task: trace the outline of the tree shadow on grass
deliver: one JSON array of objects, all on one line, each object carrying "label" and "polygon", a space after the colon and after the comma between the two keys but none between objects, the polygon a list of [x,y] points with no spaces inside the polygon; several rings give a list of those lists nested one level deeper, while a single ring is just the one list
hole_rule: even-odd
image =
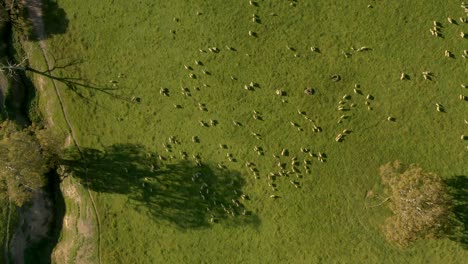
[{"label": "tree shadow on grass", "polygon": [[[69,23],[66,13],[64,9],[59,7],[57,0],[27,0],[23,3],[28,6],[25,9],[27,10],[26,14],[29,19],[28,23],[37,30],[32,30],[31,34],[29,34],[28,39],[33,40],[43,40],[48,38],[52,36],[52,35],[63,34],[67,31]],[[36,34],[43,30],[43,34]]]},{"label": "tree shadow on grass", "polygon": [[448,187],[448,191],[452,199],[454,216],[455,217],[454,222],[455,227],[454,233],[450,235],[450,239],[458,242],[466,249],[468,249],[468,177],[463,175],[448,179],[444,181]]},{"label": "tree shadow on grass", "polygon": [[259,218],[247,209],[248,197],[242,194],[242,188],[245,183],[239,172],[223,169],[208,165],[197,166],[193,162],[186,160],[180,160],[172,162],[159,160],[157,154],[148,152],[142,146],[129,144],[119,144],[108,147],[102,151],[94,149],[82,149],[84,160],[76,150],[69,151],[63,163],[69,173],[96,192],[124,194],[128,196],[128,203],[138,209],[146,209],[154,219],[168,222],[182,229],[208,227],[217,223],[231,226],[246,225],[253,225],[257,228],[260,223]]}]

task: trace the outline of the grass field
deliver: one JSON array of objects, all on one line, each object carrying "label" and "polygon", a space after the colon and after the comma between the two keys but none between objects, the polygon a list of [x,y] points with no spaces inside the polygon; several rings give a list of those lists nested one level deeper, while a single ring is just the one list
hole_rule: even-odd
[{"label": "grass field", "polygon": [[[69,22],[66,34],[51,36],[47,41],[50,54],[63,61],[82,60],[81,64],[54,71],[54,75],[80,78],[99,88],[110,87],[109,81],[115,80],[117,90],[79,89],[75,92],[62,87],[69,114],[88,163],[90,187],[96,200],[101,222],[102,263],[461,263],[468,258],[467,247],[449,239],[417,242],[412,248],[402,250],[387,243],[379,228],[390,213],[384,206],[366,209],[366,205],[378,203],[383,196],[378,171],[379,165],[396,159],[409,163],[415,163],[448,179],[468,174],[467,143],[459,138],[467,132],[467,102],[459,99],[460,94],[468,95],[460,84],[467,84],[467,60],[461,57],[463,50],[468,48],[468,39],[460,38],[460,32],[468,32],[468,23],[449,24],[446,17],[466,17],[458,1],[415,0],[411,1],[257,1],[259,6],[251,6],[248,1],[195,0],[151,1],[79,1],[63,0],[58,4],[64,9]],[[299,172],[268,179],[269,172],[279,173],[278,162],[286,163],[285,171],[292,171],[291,160],[297,156]],[[433,21],[440,21],[443,38],[431,36]],[[231,199],[238,199],[252,215],[242,216],[243,210],[232,204]],[[335,142],[335,137],[344,129],[350,130],[342,142]],[[245,166],[245,162],[254,162],[259,179]],[[76,165],[75,177],[84,181],[87,175]],[[433,81],[423,79],[424,70],[434,73]],[[206,200],[197,192],[201,187],[209,189]],[[233,206],[228,216],[222,209],[221,204]],[[303,90],[309,87],[316,89],[314,95],[306,95]],[[364,198],[370,189],[377,195],[371,200]],[[250,91],[243,88],[251,82],[259,84]],[[337,111],[339,100],[344,101],[345,111]],[[370,47],[369,51],[357,52],[350,48]],[[318,152],[326,154],[325,163],[318,160]],[[436,103],[440,103],[446,112],[436,112]],[[444,57],[444,50],[452,51],[454,58]],[[399,80],[402,72],[408,74],[410,80]],[[160,88],[168,88],[168,96],[160,95]],[[331,81],[331,75],[340,75],[341,81]],[[190,179],[195,172],[202,172],[201,178]],[[251,200],[241,200],[240,193],[248,195]],[[301,148],[309,148],[312,155],[301,152]],[[282,149],[288,149],[289,156],[281,156]],[[209,52],[210,47],[217,47],[220,52]],[[357,83],[362,94],[353,91]],[[320,52],[312,52],[310,47],[318,47]],[[211,224],[212,215],[220,222]],[[275,90],[281,90],[284,96],[278,96]],[[277,184],[277,192],[268,184]],[[343,114],[350,117],[338,122]],[[314,133],[314,125],[322,129]],[[200,142],[191,142],[195,135]],[[203,167],[195,166],[198,159]]]}]

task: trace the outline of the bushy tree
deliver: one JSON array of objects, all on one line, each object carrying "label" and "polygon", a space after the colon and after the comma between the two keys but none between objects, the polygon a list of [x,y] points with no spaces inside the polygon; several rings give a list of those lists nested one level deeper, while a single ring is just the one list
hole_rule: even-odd
[{"label": "bushy tree", "polygon": [[7,121],[1,124],[0,129],[0,190],[7,193],[10,198],[17,206],[21,206],[30,199],[35,190],[37,190],[46,184],[45,174],[54,166],[54,154],[48,148],[44,148],[34,132],[35,128],[31,127],[22,130],[17,128],[15,124]]},{"label": "bushy tree", "polygon": [[393,163],[389,163],[380,167],[380,175],[386,187],[386,191],[390,199],[390,208],[394,215],[387,219],[383,227],[386,237],[391,241],[401,246],[407,246],[417,239],[426,238],[437,238],[443,235],[447,229],[449,225],[450,210],[451,206],[450,199],[445,186],[441,178],[432,173],[426,172],[416,165],[406,165],[396,161]]}]

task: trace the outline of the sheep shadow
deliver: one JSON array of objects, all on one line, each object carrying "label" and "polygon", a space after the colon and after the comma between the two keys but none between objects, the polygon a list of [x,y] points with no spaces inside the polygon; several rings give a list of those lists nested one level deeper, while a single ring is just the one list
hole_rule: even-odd
[{"label": "sheep shadow", "polygon": [[206,164],[198,164],[185,159],[171,161],[158,159],[159,155],[145,150],[144,146],[129,144],[118,144],[107,147],[103,150],[91,149],[83,149],[81,154],[75,149],[68,150],[65,158],[62,163],[70,175],[78,179],[92,190],[101,193],[114,193],[127,195],[129,205],[141,212],[151,215],[155,221],[168,223],[182,229],[206,228],[216,224],[222,224],[228,226],[251,225],[258,227],[260,223],[259,218],[247,208],[249,197],[241,192],[245,182],[239,172],[220,168]]},{"label": "sheep shadow", "polygon": [[450,239],[458,242],[466,249],[468,249],[468,177],[463,175],[459,175],[449,179],[445,180],[447,186],[448,192],[452,200],[454,218],[453,221],[453,230],[449,236]]}]

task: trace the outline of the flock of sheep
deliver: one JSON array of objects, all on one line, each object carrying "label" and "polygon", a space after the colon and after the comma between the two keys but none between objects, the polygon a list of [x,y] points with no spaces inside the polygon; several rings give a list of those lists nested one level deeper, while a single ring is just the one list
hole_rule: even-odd
[{"label": "flock of sheep", "polygon": [[[274,199],[282,197],[278,194],[278,187],[279,179],[286,179],[296,190],[301,188],[301,178],[306,174],[311,174],[311,165],[314,159],[323,164],[327,159],[327,155],[321,151],[313,151],[306,146],[301,147],[297,152],[284,148],[272,154],[277,166],[266,173],[261,173],[256,163],[250,160],[242,160],[228,151],[232,147],[220,142],[219,148],[226,152],[226,162],[243,162],[248,172],[255,179],[261,179],[263,175],[270,190],[268,196]],[[341,124],[351,117],[353,109],[362,106],[369,111],[373,111],[374,96],[364,92],[359,84],[355,84],[351,93],[342,95],[338,100],[336,107],[338,117],[336,123]],[[210,86],[202,80],[211,74],[202,61],[197,59],[193,65],[186,64],[182,66],[190,79],[195,80],[205,87]],[[299,108],[296,113],[311,125],[302,126],[296,122],[290,121],[292,130],[321,133],[323,128],[315,120]],[[221,122],[231,123],[237,130],[247,129],[247,126],[236,120],[221,120],[211,119],[207,120],[193,120],[204,128],[215,127]],[[264,137],[256,131],[250,131],[251,135],[258,140],[258,144],[252,147],[253,152],[260,157],[264,156],[266,151],[261,145]],[[352,129],[345,127],[337,132],[334,140],[339,143],[343,141],[352,134]],[[434,21],[430,31],[432,35],[443,38],[441,22]],[[169,159],[177,159],[172,154],[171,144],[179,144],[175,137],[171,137],[168,143],[164,143],[164,149],[169,153]],[[246,84],[239,85],[249,93],[254,91],[261,85],[253,81]],[[214,55],[223,51],[217,47],[199,48],[200,53],[210,53]],[[278,89],[273,92],[283,103],[287,102],[287,92]],[[262,114],[253,108],[251,115],[253,122],[264,121]],[[195,110],[209,112],[206,103],[196,102]],[[426,80],[431,81],[435,76],[431,71],[424,71],[421,76]],[[460,17],[458,21],[449,17],[448,22],[454,25],[467,22],[466,18]],[[315,88],[307,86],[304,90],[305,96],[315,96]],[[373,51],[370,47],[363,46],[359,48],[350,48],[355,52],[362,52]],[[181,95],[191,98],[191,89],[182,86]],[[199,154],[193,154],[193,160],[197,166],[202,166],[202,160]],[[160,94],[166,97],[170,97],[170,89],[161,87]],[[237,199],[233,199],[229,208],[238,207],[243,207]],[[399,78],[403,81],[407,81],[411,78],[408,73],[402,72]],[[192,143],[196,144],[200,143],[200,135],[194,135],[190,138]],[[206,200],[206,186],[202,185],[200,195],[202,199]],[[241,199],[248,200],[248,196],[237,190],[233,190]],[[337,82],[341,80],[341,76],[336,74],[329,77],[332,81]],[[446,111],[441,103],[436,103],[436,111],[441,112]],[[189,160],[189,154],[180,150],[180,158]],[[444,55],[449,58],[454,58],[455,54],[447,49]],[[260,17],[254,13],[252,17],[252,23],[260,22]],[[226,46],[226,52],[235,52],[238,50],[230,46]],[[223,204],[224,210],[227,214],[234,215],[234,210],[227,209]],[[318,47],[310,47],[311,52],[322,53]],[[468,58],[468,50],[463,50],[461,55],[464,59]],[[392,116],[387,116],[385,121],[395,122],[396,118]],[[247,35],[257,38],[258,34],[250,30]],[[258,8],[258,3],[250,1],[250,5],[254,8]],[[468,13],[468,4],[462,3],[462,8]],[[227,168],[222,162],[217,164],[220,169]],[[460,94],[460,100],[467,101],[467,96]],[[346,58],[352,55],[348,52],[341,51]],[[468,35],[462,31],[459,35],[465,39]],[[181,104],[173,104],[176,109],[182,108]],[[194,182],[199,178],[199,174],[194,174]],[[296,51],[293,47],[287,46],[287,50]],[[462,135],[461,140],[467,140],[468,136]],[[168,159],[162,155],[158,155],[161,160]],[[216,217],[212,216],[210,221],[215,222]],[[236,77],[230,76],[233,81],[237,81]],[[467,89],[467,85],[462,84],[461,87]],[[295,5],[296,1],[291,1],[291,5]],[[245,209],[242,214],[248,215]],[[200,87],[194,89],[200,92]],[[356,103],[360,99],[362,103]]]}]

